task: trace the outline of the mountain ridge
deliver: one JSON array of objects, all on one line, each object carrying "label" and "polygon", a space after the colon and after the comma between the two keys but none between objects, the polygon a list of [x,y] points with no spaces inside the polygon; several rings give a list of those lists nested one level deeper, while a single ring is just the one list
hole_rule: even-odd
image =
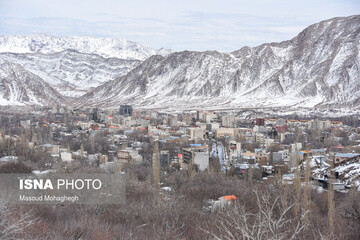
[{"label": "mountain ridge", "polygon": [[91,106],[96,105],[106,107],[110,105],[126,103],[132,104],[138,107],[163,108],[221,107],[288,106],[302,106],[307,107],[336,105],[341,106],[351,106],[358,103],[360,94],[359,76],[360,16],[356,16],[334,18],[311,25],[302,31],[295,38],[277,43],[266,43],[253,48],[245,47],[230,53],[222,53],[215,51],[198,52],[190,51],[175,52],[164,57],[151,57],[135,68],[126,75],[101,85],[89,93],[79,98],[77,102],[79,106]]},{"label": "mountain ridge", "polygon": [[67,97],[74,97],[82,95],[93,88],[105,82],[126,74],[126,73],[142,62],[139,60],[130,60],[115,58],[105,58],[96,54],[82,53],[78,51],[69,49],[60,52],[44,54],[45,53],[0,53],[0,58],[22,66],[29,71],[37,75],[63,95]]},{"label": "mountain ridge", "polygon": [[168,49],[154,49],[136,42],[125,40],[121,38],[105,38],[86,36],[66,36],[58,37],[45,34],[33,34],[31,35],[0,35],[0,52],[23,53],[35,53],[39,52],[44,53],[55,53],[70,49],[76,50],[82,53],[96,54],[106,58],[117,58],[129,60],[140,60],[142,61],[154,54],[167,55],[172,51]]},{"label": "mountain ridge", "polygon": [[28,71],[21,66],[2,59],[0,59],[0,105],[15,105],[19,106],[23,105],[50,105],[63,104],[67,102],[66,99],[48,84],[39,77],[32,73]]},{"label": "mountain ridge", "polygon": [[[221,109],[261,107],[265,108],[272,107],[359,107],[360,99],[360,14],[348,17],[337,17],[310,25],[292,39],[279,42],[265,43],[255,47],[246,46],[228,53],[214,51],[196,52],[198,51],[164,52],[148,48],[136,43],[119,39],[111,39],[87,37],[55,37],[44,35],[32,35],[27,37],[15,36],[0,36],[0,61],[6,61],[21,72],[27,75],[27,79],[32,77],[34,81],[39,82],[39,78],[55,91],[54,96],[70,97],[75,106],[86,107],[90,106],[113,107],[124,103],[131,104],[139,108],[168,108],[181,109],[212,108]],[[3,70],[3,76],[11,76],[7,72],[10,68]],[[22,66],[22,70],[13,66]],[[10,53],[3,50],[16,51]],[[109,52],[117,56],[111,57]],[[31,36],[38,36],[32,40]],[[28,53],[15,53],[22,51]],[[47,98],[44,94],[39,94]]]}]

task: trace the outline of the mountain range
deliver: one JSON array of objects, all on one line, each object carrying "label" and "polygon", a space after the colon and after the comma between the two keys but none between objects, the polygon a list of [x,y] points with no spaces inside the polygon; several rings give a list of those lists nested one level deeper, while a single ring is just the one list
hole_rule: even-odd
[{"label": "mountain range", "polygon": [[[359,53],[360,41],[360,15],[330,19],[309,26],[292,39],[277,43],[266,43],[256,47],[245,47],[230,53],[223,53],[215,51],[196,52],[192,51],[173,52],[162,50],[155,50],[141,47],[133,48],[121,48],[131,51],[126,54],[118,53],[108,49],[116,49],[109,39],[102,44],[111,44],[102,48],[93,46],[100,46],[94,38],[83,37],[76,45],[77,37],[69,38],[68,43],[62,38],[40,36],[50,40],[40,45],[36,40],[33,45],[29,44],[28,36],[22,41],[20,36],[0,37],[0,53],[1,60],[23,67],[22,71],[29,71],[28,75],[42,80],[62,96],[71,96],[72,105],[83,107],[90,106],[113,107],[125,103],[134,105],[139,108],[157,108],[180,109],[212,108],[223,109],[274,107],[344,107],[359,108],[360,99],[360,57]],[[145,54],[141,55],[139,49],[147,49]],[[2,74],[0,80],[4,79]]]},{"label": "mountain range", "polygon": [[153,55],[168,55],[171,51],[167,49],[153,49],[138,43],[118,38],[100,38],[85,36],[59,37],[51,36],[44,34],[35,34],[33,35],[22,36],[12,35],[6,35],[0,36],[0,52],[25,53],[44,53],[44,54],[61,52],[65,50],[72,49],[82,53],[87,53],[100,55],[100,56],[109,58],[117,58],[131,60],[144,60]]},{"label": "mountain range", "polygon": [[141,60],[134,60],[114,58],[105,58],[96,54],[83,53],[70,49],[59,52],[46,54],[42,53],[0,53],[0,58],[20,65],[30,72],[35,74],[41,78],[61,94],[67,97],[77,97],[83,95],[88,91],[108,81],[127,74],[131,70],[142,62]]}]

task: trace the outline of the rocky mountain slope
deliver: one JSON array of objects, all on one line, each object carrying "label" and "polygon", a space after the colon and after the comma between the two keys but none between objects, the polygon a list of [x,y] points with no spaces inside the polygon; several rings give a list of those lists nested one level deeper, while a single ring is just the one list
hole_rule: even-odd
[{"label": "rocky mountain slope", "polygon": [[4,59],[10,62],[18,64],[25,68],[27,70],[37,75],[58,91],[58,92],[67,97],[72,97],[81,96],[91,89],[96,87],[105,82],[124,75],[141,63],[141,60],[130,60],[115,58],[105,58],[95,54],[80,53],[80,52],[73,50],[67,50],[57,53],[50,53],[46,54],[40,53],[0,53],[0,59]]},{"label": "rocky mountain slope", "polygon": [[330,19],[310,26],[293,39],[278,43],[268,43],[253,48],[245,47],[231,53],[222,53],[214,51],[202,52],[192,52],[188,51],[176,52],[166,56],[152,56],[127,74],[112,81],[107,82],[77,100],[77,105],[82,106],[99,106],[108,107],[123,103],[127,103],[146,108],[171,108],[175,109],[198,108],[223,108],[293,106],[307,107],[322,106],[359,106],[360,88],[360,15],[347,17]]},{"label": "rocky mountain slope", "polygon": [[66,100],[55,90],[51,86],[45,82],[39,77],[32,73],[26,70],[19,65],[0,59],[0,105],[49,105],[53,104],[66,103]]},{"label": "rocky mountain slope", "polygon": [[156,50],[137,43],[120,39],[85,37],[56,37],[40,34],[36,35],[20,36],[0,36],[0,58],[9,62],[20,65],[25,69],[37,75],[64,96],[68,98],[74,98],[83,95],[92,89],[108,81],[124,75],[140,64],[144,60],[152,55],[161,54],[166,55],[171,51],[163,49]]}]

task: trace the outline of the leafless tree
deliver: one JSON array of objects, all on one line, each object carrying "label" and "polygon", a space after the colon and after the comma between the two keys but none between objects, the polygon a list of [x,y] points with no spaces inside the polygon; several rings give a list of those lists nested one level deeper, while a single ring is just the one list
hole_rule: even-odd
[{"label": "leafless tree", "polygon": [[304,210],[299,218],[292,218],[292,209],[294,205],[292,204],[285,208],[282,205],[280,195],[273,200],[270,194],[264,193],[260,194],[258,190],[254,190],[253,192],[256,198],[256,210],[247,209],[246,205],[238,204],[228,206],[226,210],[222,212],[220,216],[217,220],[216,231],[203,230],[208,233],[211,238],[216,239],[250,239],[254,240],[271,239],[275,240],[284,239],[296,239],[306,227],[307,223],[303,220],[309,212]]},{"label": "leafless tree", "polygon": [[159,179],[160,171],[160,163],[159,148],[157,140],[154,145],[153,154],[152,164],[153,172],[153,184],[155,189],[159,192],[160,190],[160,177]]},{"label": "leafless tree", "polygon": [[0,239],[29,239],[27,232],[33,225],[37,223],[38,219],[34,215],[32,209],[24,211],[17,206],[13,206],[5,204],[3,199],[0,199]]}]

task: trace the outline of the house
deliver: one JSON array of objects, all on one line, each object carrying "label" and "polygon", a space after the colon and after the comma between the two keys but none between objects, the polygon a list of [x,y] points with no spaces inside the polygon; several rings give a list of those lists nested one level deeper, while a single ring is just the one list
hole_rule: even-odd
[{"label": "house", "polygon": [[121,163],[136,162],[140,162],[142,161],[142,157],[138,154],[138,151],[139,150],[128,147],[127,148],[117,151],[117,160]]},{"label": "house", "polygon": [[323,155],[325,155],[327,150],[326,148],[323,148],[319,149],[313,149],[311,150],[314,156]]},{"label": "house", "polygon": [[263,118],[256,118],[254,121],[254,125],[257,126],[264,126],[265,124],[265,119]]},{"label": "house", "polygon": [[289,154],[288,150],[282,150],[284,151],[273,152],[272,155],[273,155],[272,157],[273,163],[288,162]]},{"label": "house", "polygon": [[345,190],[345,183],[343,182],[337,181],[339,182],[334,182],[332,183],[333,189],[333,190],[338,191]]},{"label": "house", "polygon": [[109,132],[112,133],[117,132],[119,129],[119,127],[112,125],[110,125],[108,129]]},{"label": "house", "polygon": [[60,150],[60,145],[52,145],[51,152],[51,154],[59,154]]},{"label": "house", "polygon": [[203,140],[204,136],[204,130],[202,128],[198,127],[194,128],[190,128],[189,130],[190,134],[189,134],[192,140]]},{"label": "house", "polygon": [[232,161],[233,158],[236,159],[240,157],[241,157],[242,150],[241,149],[241,143],[239,142],[234,141],[230,141],[229,146],[229,159],[231,159]]},{"label": "house", "polygon": [[131,105],[121,105],[120,107],[119,114],[125,116],[131,116],[133,113],[133,109]]},{"label": "house", "polygon": [[360,154],[356,153],[336,153],[334,156],[334,163],[337,164],[345,161],[353,157],[355,157],[359,155],[360,155]]},{"label": "house", "polygon": [[223,196],[219,198],[219,199],[214,202],[212,207],[211,210],[213,212],[217,210],[221,210],[225,207],[230,205],[237,199],[236,196],[232,195],[226,195],[228,196]]},{"label": "house", "polygon": [[61,160],[65,162],[71,162],[72,160],[72,154],[69,152],[61,152]]},{"label": "house", "polygon": [[255,153],[250,151],[246,151],[243,155],[245,159],[246,158],[250,157],[255,159],[255,155],[257,155]]},{"label": "house", "polygon": [[238,118],[234,116],[231,115],[227,115],[222,117],[222,126],[225,127],[234,128],[232,127],[237,127],[237,124]]},{"label": "house", "polygon": [[261,165],[266,165],[268,162],[268,154],[265,149],[257,148],[259,149],[255,149],[255,162],[260,164]]},{"label": "house", "polygon": [[216,122],[212,122],[212,123],[207,124],[207,130],[214,132],[220,128],[220,124]]},{"label": "house", "polygon": [[216,130],[216,134],[217,138],[220,138],[226,136],[234,137],[235,135],[235,133],[236,129],[234,128],[220,128]]},{"label": "house", "polygon": [[255,142],[261,144],[259,145],[264,145],[265,143],[265,137],[263,133],[260,133],[256,132],[255,135]]},{"label": "house", "polygon": [[253,132],[258,133],[266,133],[267,131],[266,127],[262,126],[255,125],[253,128]]},{"label": "house", "polygon": [[267,174],[268,175],[273,175],[274,171],[274,167],[269,165],[266,165],[262,166],[262,169],[263,173]]}]

